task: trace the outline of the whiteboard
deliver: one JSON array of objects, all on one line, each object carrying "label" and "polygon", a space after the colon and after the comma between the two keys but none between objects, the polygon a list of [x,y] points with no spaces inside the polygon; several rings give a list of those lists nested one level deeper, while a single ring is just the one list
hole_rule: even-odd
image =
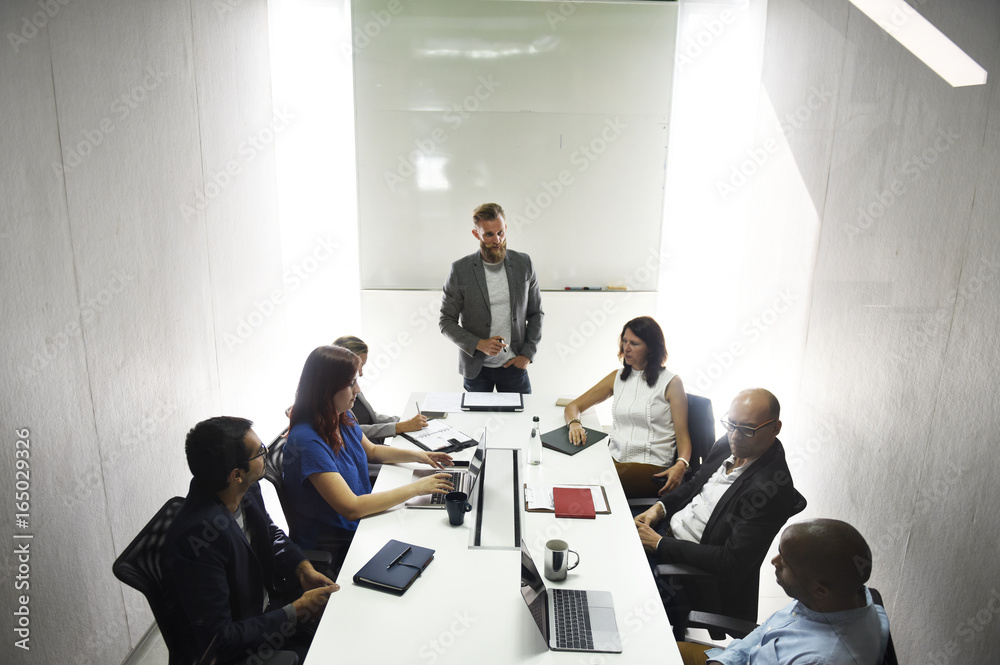
[{"label": "whiteboard", "polygon": [[470,234],[472,208],[490,200],[501,204],[507,213],[508,247],[531,254],[543,289],[624,284],[634,290],[655,290],[657,270],[636,270],[660,244],[670,101],[677,17],[676,3],[572,3],[481,0],[354,0],[353,11],[359,231],[362,289],[437,289],[443,284],[450,262],[477,250],[479,244]]}]

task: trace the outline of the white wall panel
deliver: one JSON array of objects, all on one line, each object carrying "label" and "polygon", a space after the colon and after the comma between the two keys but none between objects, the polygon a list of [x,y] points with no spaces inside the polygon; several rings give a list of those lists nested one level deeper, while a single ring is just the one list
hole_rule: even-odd
[{"label": "white wall panel", "polygon": [[[85,301],[80,299],[63,178],[51,167],[61,159],[48,32],[30,23],[38,7],[30,2],[0,4],[0,31],[5,37],[0,54],[0,77],[2,81],[0,151],[4,156],[0,183],[0,280],[3,284],[2,375],[5,379],[0,409],[4,440],[1,456],[4,471],[0,485],[8,502],[1,522],[7,542],[0,557],[0,573],[6,590],[0,597],[6,637],[0,645],[0,660],[7,662],[58,662],[70,659],[67,644],[85,645],[100,662],[114,661],[129,641],[124,621],[109,624],[83,611],[73,626],[65,626],[62,610],[68,597],[83,607],[116,607],[121,620],[120,593],[111,580],[110,569],[84,571],[78,561],[111,561],[114,554],[106,508],[85,343]],[[15,524],[15,447],[21,427],[29,431],[29,507],[26,528]],[[24,637],[13,632],[22,594],[28,598],[28,652],[13,644]],[[51,19],[43,14],[42,27],[68,20],[69,7]],[[18,559],[14,548],[26,543],[30,551],[26,561]],[[28,39],[15,45],[6,38],[9,33]],[[34,535],[32,540],[14,541],[14,533]],[[101,314],[90,308],[91,318]]]},{"label": "white wall panel", "polygon": [[[458,348],[440,333],[438,326],[441,298],[440,291],[395,291],[367,290],[362,293],[364,331],[343,330],[336,334],[357,334],[371,347],[361,387],[376,408],[386,413],[396,413],[411,392],[439,391],[463,392],[462,378],[458,370]],[[617,366],[617,337],[628,320],[641,315],[651,315],[656,306],[656,294],[638,292],[620,293],[602,292],[588,293],[542,292],[542,304],[545,314],[538,354],[529,369],[533,392],[573,398],[584,392]]]},{"label": "white wall panel", "polygon": [[[365,0],[353,3],[357,113],[359,208],[363,287],[368,288],[437,288],[441,282],[440,256],[461,256],[469,238],[471,210],[484,201],[498,201],[537,262],[542,287],[603,286],[634,269],[633,247],[659,246],[677,7],[674,3],[447,2],[383,3]],[[656,286],[656,272],[635,288],[650,290]],[[604,229],[604,233],[580,232],[583,226]]]},{"label": "white wall panel", "polygon": [[[659,214],[651,221],[649,204],[662,198],[666,117],[616,115],[476,113],[454,132],[439,113],[370,111],[358,117],[358,144],[367,147],[359,156],[362,209],[362,283],[383,288],[441,287],[451,262],[479,248],[472,234],[472,208],[486,201],[500,202],[508,216],[508,247],[531,254],[542,288],[559,289],[569,286],[604,286],[623,282],[643,259],[645,248],[659,246]],[[413,136],[432,137],[437,131],[450,137],[408,178],[386,184],[384,170],[396,168],[399,157],[413,151]],[[656,265],[642,280],[632,280],[631,287],[647,291],[655,285]]]},{"label": "white wall panel", "polygon": [[[242,142],[269,126],[271,111],[266,3],[198,3],[166,2],[49,4],[56,9],[40,16],[37,2],[3,3],[0,21],[4,34],[31,34],[23,43],[5,40],[0,58],[4,81],[3,186],[0,250],[4,257],[4,375],[22,377],[2,390],[4,428],[28,427],[32,435],[32,528],[37,528],[31,578],[32,656],[40,662],[117,663],[153,621],[144,597],[113,579],[110,563],[168,497],[185,493],[190,476],[184,459],[183,437],[194,422],[223,410],[253,417],[278,402],[254,386],[253,377],[269,368],[265,348],[280,347],[280,326],[254,336],[239,350],[223,357],[226,327],[281,278],[282,258],[277,228],[273,155],[265,145],[250,157]],[[218,173],[234,158],[242,171],[224,183]],[[15,647],[7,640],[0,651],[6,663]],[[2,596],[3,611],[13,611],[11,595]],[[44,27],[33,32],[24,27],[26,18]],[[5,551],[3,569],[9,571],[14,559]]]}]

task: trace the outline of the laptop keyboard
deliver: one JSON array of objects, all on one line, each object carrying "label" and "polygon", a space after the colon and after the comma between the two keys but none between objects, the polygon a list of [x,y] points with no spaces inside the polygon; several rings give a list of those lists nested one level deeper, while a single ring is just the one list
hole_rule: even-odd
[{"label": "laptop keyboard", "polygon": [[557,648],[574,649],[594,649],[587,599],[587,591],[581,590],[551,589],[550,593],[552,598],[555,617],[555,624],[554,628]]},{"label": "laptop keyboard", "polygon": [[[449,474],[454,490],[452,491],[460,491],[462,484],[462,477],[466,474],[462,472],[453,472]],[[435,505],[445,505],[447,493],[430,494],[430,504]]]}]

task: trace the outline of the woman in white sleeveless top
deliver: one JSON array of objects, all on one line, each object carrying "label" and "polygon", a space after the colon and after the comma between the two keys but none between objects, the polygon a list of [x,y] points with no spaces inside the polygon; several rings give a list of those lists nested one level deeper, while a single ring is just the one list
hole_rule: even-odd
[{"label": "woman in white sleeveless top", "polygon": [[609,447],[628,497],[656,496],[670,491],[680,485],[690,460],[691,445],[687,424],[687,398],[681,378],[664,367],[667,355],[662,330],[653,318],[644,316],[632,320],[625,324],[619,339],[619,357],[623,362],[622,368],[613,371],[589,390],[565,407],[565,418],[569,427],[569,438],[574,444],[583,445],[586,441],[586,431],[579,422],[580,413],[612,396],[613,421]]}]

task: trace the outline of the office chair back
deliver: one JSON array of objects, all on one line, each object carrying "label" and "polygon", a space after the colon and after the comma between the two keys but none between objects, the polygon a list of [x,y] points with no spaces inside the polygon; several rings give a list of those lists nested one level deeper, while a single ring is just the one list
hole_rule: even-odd
[{"label": "office chair back", "polygon": [[287,439],[288,430],[286,429],[273,440],[267,447],[267,451],[264,459],[265,463],[264,476],[274,487],[284,508],[284,487],[282,471],[283,467],[283,449]]},{"label": "office chair back", "polygon": [[174,497],[165,503],[115,561],[112,567],[113,573],[120,581],[143,593],[147,600],[169,651],[176,652],[176,637],[163,629],[172,624],[165,619],[176,610],[173,602],[167,598],[164,591],[161,549],[164,543],[167,531],[184,501],[184,497]]},{"label": "office chair back", "polygon": [[[688,620],[688,627],[708,630],[713,639],[719,640],[724,638],[726,634],[738,639],[744,638],[757,627],[756,623],[722,615],[698,611],[691,611]],[[890,631],[885,652],[879,665],[898,665],[897,659]],[[880,593],[874,588],[868,587],[874,603],[884,608],[884,604]],[[721,648],[726,648],[722,645],[717,645]]]},{"label": "office chair back", "polygon": [[[722,613],[737,620],[733,625],[737,625],[756,622],[759,597],[759,573],[770,546],[770,541],[756,553],[751,567],[755,572],[739,580],[739,597],[733,595],[734,582],[721,580],[714,575],[692,565],[682,564],[660,564],[654,567],[654,577],[658,580],[671,578],[683,587],[690,606],[668,610],[668,616],[673,615],[672,621],[678,640],[682,640],[684,631],[692,624],[691,616],[706,612],[714,615]],[[794,488],[795,499],[784,522],[806,509],[807,500]],[[713,639],[722,640],[729,626],[694,626],[706,627]]]},{"label": "office chair back", "polygon": [[[890,631],[886,648],[881,665],[898,665],[898,662],[892,639],[891,630]],[[869,591],[873,599],[873,603],[878,605],[885,609],[885,605],[879,591],[869,586]]]},{"label": "office chair back", "polygon": [[[293,514],[290,509],[283,479],[283,466],[284,448],[287,442],[288,429],[286,429],[273,440],[267,447],[267,452],[264,458],[265,462],[264,477],[271,483],[274,488],[287,521],[288,516]],[[294,541],[294,536],[291,532],[293,528],[289,521],[289,535]]]},{"label": "office chair back", "polygon": [[[271,483],[274,488],[283,512],[288,523],[289,537],[295,542],[294,528],[291,520],[288,520],[289,515],[294,515],[290,510],[283,478],[283,470],[284,448],[287,442],[288,429],[286,429],[273,440],[267,447],[267,451],[264,457],[265,464],[263,477]],[[333,567],[333,556],[329,551],[315,550],[303,550],[303,554],[308,558],[315,568],[335,580],[339,571],[339,566]]]},{"label": "office chair back", "polygon": [[689,468],[685,474],[685,480],[691,479],[698,470],[716,440],[715,431],[715,422],[711,400],[705,397],[688,393],[688,426],[692,447],[692,457]]}]

